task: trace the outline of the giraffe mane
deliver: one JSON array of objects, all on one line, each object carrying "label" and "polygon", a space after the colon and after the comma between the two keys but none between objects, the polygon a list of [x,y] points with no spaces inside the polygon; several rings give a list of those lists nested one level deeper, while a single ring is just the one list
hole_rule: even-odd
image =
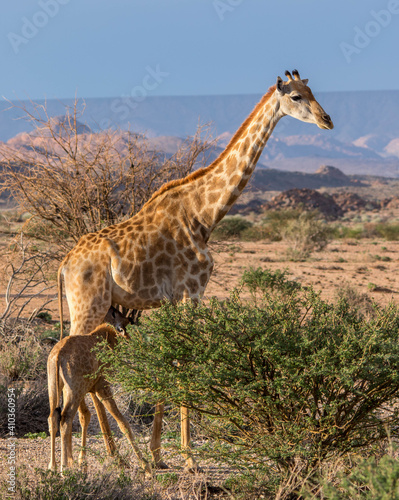
[{"label": "giraffe mane", "polygon": [[150,204],[158,197],[171,189],[185,185],[205,175],[217,165],[221,161],[226,158],[242,133],[248,126],[259,109],[261,107],[270,99],[276,89],[276,85],[272,85],[257,104],[249,115],[240,126],[223,151],[211,164],[206,167],[196,170],[182,179],[178,179],[170,181],[159,188],[143,206],[143,208]]}]

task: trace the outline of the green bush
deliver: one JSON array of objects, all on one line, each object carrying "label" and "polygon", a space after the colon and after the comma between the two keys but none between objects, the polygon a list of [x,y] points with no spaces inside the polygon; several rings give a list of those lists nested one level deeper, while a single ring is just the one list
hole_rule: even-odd
[{"label": "green bush", "polygon": [[293,260],[305,260],[314,251],[320,251],[324,249],[333,237],[333,232],[330,227],[320,218],[317,212],[302,212],[297,219],[290,220],[282,231],[283,240],[287,241],[290,245],[288,252],[288,256]]},{"label": "green bush", "polygon": [[384,223],[365,223],[354,225],[344,225],[340,224],[331,226],[334,238],[350,238],[354,239],[369,238],[383,238],[389,241],[395,241],[399,240],[399,224],[394,224]]},{"label": "green bush", "polygon": [[258,291],[262,294],[267,293],[269,291],[279,291],[287,293],[295,291],[301,288],[301,286],[298,282],[287,278],[289,271],[286,269],[282,271],[277,269],[278,270],[273,271],[266,269],[258,268],[256,269],[250,268],[244,271],[241,281],[241,286],[247,288],[251,293],[253,298],[255,298]]},{"label": "green bush", "polygon": [[240,239],[244,241],[253,241],[272,240],[273,236],[270,230],[270,228],[262,224],[255,224],[243,231],[240,236]]},{"label": "green bush", "polygon": [[[274,277],[272,271],[257,271],[247,271],[239,289],[234,290],[228,301],[210,300],[208,305],[190,303],[175,305],[167,303],[142,320],[140,327],[134,327],[130,341],[122,341],[114,352],[102,353],[103,360],[113,362],[112,379],[120,383],[129,391],[146,391],[150,402],[165,400],[197,410],[203,415],[196,424],[202,427],[211,444],[201,451],[206,455],[238,466],[290,472],[301,462],[301,473],[310,476],[324,461],[343,456],[386,438],[387,430],[397,428],[399,421],[398,410],[392,405],[399,393],[399,312],[397,307],[376,308],[376,315],[368,320],[343,298],[334,303],[325,302],[311,289],[303,290],[280,274]],[[249,293],[252,299],[245,301],[242,296]]]},{"label": "green bush", "polygon": [[399,224],[398,224],[379,223],[381,224],[377,224],[375,229],[378,235],[379,235],[389,241],[395,241],[399,240]]},{"label": "green bush", "polygon": [[[322,487],[319,498],[331,500],[359,500],[363,499],[376,500],[399,500],[399,461],[390,454],[386,454],[379,461],[374,457],[363,460],[347,474],[340,474],[335,484],[325,482]],[[305,498],[315,498],[309,494],[304,494]]]},{"label": "green bush", "polygon": [[240,237],[242,233],[252,227],[252,223],[242,217],[238,216],[232,216],[228,217],[225,217],[216,227],[212,234],[212,239],[223,240]]}]

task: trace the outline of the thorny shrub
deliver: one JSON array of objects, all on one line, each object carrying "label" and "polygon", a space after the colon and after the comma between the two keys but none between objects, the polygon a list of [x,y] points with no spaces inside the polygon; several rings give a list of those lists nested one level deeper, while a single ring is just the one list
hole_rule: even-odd
[{"label": "thorny shrub", "polygon": [[[302,477],[311,477],[325,461],[348,455],[385,439],[388,431],[395,432],[399,424],[399,413],[395,405],[399,392],[399,312],[397,306],[375,307],[376,314],[367,318],[356,310],[344,297],[333,303],[326,302],[311,289],[303,289],[280,274],[274,277],[271,271],[252,270],[246,273],[239,288],[235,289],[227,301],[211,299],[208,304],[166,304],[142,320],[141,326],[133,328],[130,341],[122,341],[114,352],[102,353],[103,361],[111,361],[113,368],[109,376],[130,391],[145,391],[150,402],[165,400],[197,410],[202,416],[197,425],[201,426],[209,441],[201,450],[204,455],[247,468],[287,471],[299,470]],[[251,300],[244,300],[241,295],[250,292]]]}]

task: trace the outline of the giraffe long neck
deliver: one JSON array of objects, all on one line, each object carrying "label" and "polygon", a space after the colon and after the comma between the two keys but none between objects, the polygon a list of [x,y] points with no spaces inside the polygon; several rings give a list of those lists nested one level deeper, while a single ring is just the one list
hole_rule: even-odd
[{"label": "giraffe long neck", "polygon": [[259,158],[272,132],[278,121],[283,115],[279,106],[279,101],[273,88],[271,88],[254,109],[238,130],[222,154],[205,170],[204,175],[199,176],[191,183],[190,198],[190,204],[193,209],[195,218],[210,232],[230,209],[244,189],[252,174]]}]

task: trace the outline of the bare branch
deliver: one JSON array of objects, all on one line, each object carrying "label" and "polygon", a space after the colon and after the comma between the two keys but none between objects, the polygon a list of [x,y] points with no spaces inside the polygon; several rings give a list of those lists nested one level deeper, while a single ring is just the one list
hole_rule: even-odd
[{"label": "bare branch", "polygon": [[14,252],[10,259],[20,261],[16,266],[11,261],[5,269],[9,276],[5,296],[5,306],[4,310],[0,315],[0,329],[3,333],[8,330],[12,329],[20,318],[23,312],[32,301],[46,294],[43,304],[40,305],[37,312],[41,310],[57,297],[48,297],[48,291],[55,288],[55,284],[51,283],[45,272],[48,268],[51,261],[51,257],[45,254],[37,253],[30,254],[30,244],[25,242],[23,233],[21,233],[19,241]]},{"label": "bare branch", "polygon": [[122,221],[134,215],[163,183],[183,177],[205,162],[207,152],[212,145],[208,128],[199,127],[194,137],[186,139],[172,155],[157,150],[145,136],[128,131],[110,130],[93,133],[81,121],[84,111],[85,104],[76,100],[72,107],[66,107],[65,116],[56,118],[49,116],[46,106],[33,103],[17,105],[10,103],[13,107],[18,108],[32,125],[32,133],[21,134],[0,146],[0,159],[3,163],[0,170],[0,191],[9,191],[22,208],[33,216],[23,229],[27,234],[51,243],[63,254],[72,247],[82,235]]}]

